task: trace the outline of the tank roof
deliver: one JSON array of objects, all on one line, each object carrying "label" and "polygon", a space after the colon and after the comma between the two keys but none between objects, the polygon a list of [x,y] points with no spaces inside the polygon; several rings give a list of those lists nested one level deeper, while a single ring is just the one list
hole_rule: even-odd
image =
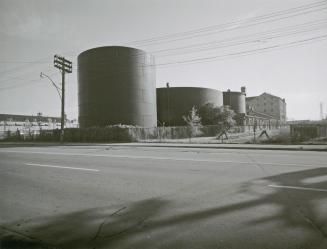
[{"label": "tank roof", "polygon": [[109,49],[117,49],[128,50],[132,50],[137,51],[143,53],[150,54],[143,50],[136,48],[124,46],[113,45],[111,46],[101,46],[88,49],[82,52],[77,56],[79,56],[85,53],[87,53],[94,50]]},{"label": "tank roof", "polygon": [[[219,90],[211,88],[199,87],[173,87],[169,86],[169,89],[193,89],[206,90],[210,90],[222,92]],[[157,87],[157,89],[167,89],[167,87]]]},{"label": "tank roof", "polygon": [[241,94],[246,95],[246,93],[238,91],[225,91],[222,93],[235,94]]}]

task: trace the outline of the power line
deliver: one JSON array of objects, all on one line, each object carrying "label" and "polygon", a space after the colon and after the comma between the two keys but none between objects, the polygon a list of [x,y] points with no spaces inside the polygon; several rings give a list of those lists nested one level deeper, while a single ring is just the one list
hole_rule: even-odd
[{"label": "power line", "polygon": [[[178,61],[173,61],[151,65],[147,65],[143,64],[139,66],[139,70],[142,70],[143,67],[155,67],[159,69],[169,66],[179,66],[187,64],[191,64],[202,63],[211,61],[215,61],[221,59],[240,57],[263,53],[268,52],[273,50],[277,50],[284,49],[290,47],[302,46],[303,45],[319,41],[326,40],[327,38],[327,34],[320,36],[312,37],[307,39],[303,39],[281,44],[273,45],[255,49],[245,50],[237,52],[233,52],[219,55],[208,57],[193,58],[193,59]],[[109,75],[122,74],[128,72],[128,70],[119,70]],[[103,62],[98,62],[99,66]]]},{"label": "power line", "polygon": [[50,63],[47,61],[0,61],[0,63],[5,64],[41,64]]},{"label": "power line", "polygon": [[[237,46],[247,44],[265,42],[278,38],[283,38],[301,34],[309,33],[318,31],[326,28],[327,22],[321,27],[312,27],[300,30],[289,31],[280,33],[275,32],[275,34],[273,33],[269,34],[269,32],[259,33],[243,36],[243,38],[251,37],[251,39],[246,39],[240,40],[238,39],[242,37],[238,37],[207,43],[202,43],[194,45],[180,47],[162,50],[151,52],[160,58],[168,56],[174,56],[184,54],[193,53],[197,53],[205,51],[214,50],[221,48],[224,48],[233,46]],[[159,55],[165,52],[169,52],[162,55]],[[174,53],[168,53],[172,51]]]},{"label": "power line", "polygon": [[[222,24],[210,26],[198,29],[191,30],[182,32],[159,36],[147,39],[140,40],[127,43],[128,44],[147,45],[151,45],[166,42],[172,42],[196,37],[205,36],[231,30],[253,26],[269,22],[282,20],[284,19],[319,11],[326,9],[327,7],[307,11],[303,11],[303,10],[320,7],[326,5],[327,3],[325,0],[320,2],[314,3],[300,6],[295,8],[288,9],[283,11],[279,11],[255,17],[233,21]],[[213,30],[216,30],[210,33],[205,33]],[[279,18],[275,18],[275,17],[283,16]],[[249,22],[251,24],[244,25]],[[292,14],[287,16],[282,15]],[[182,38],[175,38],[180,37]]]},{"label": "power line", "polygon": [[[9,77],[3,78],[5,79],[0,79],[0,84],[1,82],[5,82],[7,83],[13,81],[21,81],[26,80],[27,77],[25,76],[34,75],[35,75],[35,69],[34,71],[26,72],[28,73],[19,74],[19,76]],[[40,69],[36,69],[37,71],[38,73]]]},{"label": "power line", "polygon": [[[25,81],[24,83],[12,85],[10,86],[0,87],[0,89],[1,91],[15,89],[17,88],[28,87],[33,84],[35,84],[35,82],[40,83],[43,83],[41,82],[40,82],[40,78],[33,78],[35,79],[30,79]],[[49,75],[52,76],[56,74],[60,74],[57,72]]]},{"label": "power line", "polygon": [[[216,50],[220,48],[224,48],[233,46],[262,42],[262,40],[271,40],[277,38],[289,37],[291,36],[309,32],[313,32],[321,29],[325,27],[327,23],[327,20],[320,20],[317,22],[310,22],[298,25],[295,25],[277,29],[273,29],[268,31],[240,36],[230,38],[218,41],[210,42],[206,43],[202,43],[194,45],[180,47],[160,50],[156,51],[152,51],[151,54],[155,54],[157,58],[162,58],[166,56],[185,54],[192,53],[196,53],[211,50]],[[133,54],[131,57],[141,57],[145,55],[142,52]],[[240,38],[252,37],[256,35],[261,35],[261,36],[250,39],[241,40]],[[177,51],[181,49],[194,48],[191,52],[190,50],[186,51]],[[174,53],[161,55],[159,54],[164,52],[168,52],[170,51],[174,51]],[[215,44],[222,44],[219,46],[213,46],[201,47],[204,45],[212,45]],[[296,28],[300,27],[301,29],[290,29],[295,27]],[[278,33],[277,31],[288,31],[286,32],[282,32]],[[101,63],[99,59],[97,63]],[[321,27],[319,25],[325,25]],[[201,48],[197,48],[198,45]],[[315,23],[316,27],[313,26]],[[82,63],[77,63],[80,65]]]},{"label": "power line", "polygon": [[[158,41],[149,43],[145,43],[145,45],[149,46],[164,43],[169,43],[186,40],[186,39],[190,39],[194,38],[207,36],[216,34],[228,31],[230,31],[238,29],[246,28],[262,24],[270,22],[271,20],[267,21],[252,24],[240,26],[229,28],[224,29],[209,33],[203,34],[198,34],[192,35],[185,37],[174,39],[163,41]],[[291,16],[290,16],[273,20],[273,21],[277,21],[292,17],[297,16],[299,15],[293,15]],[[317,10],[319,11],[327,9],[327,6],[326,8],[321,9]],[[307,11],[306,13],[308,13]]]},{"label": "power line", "polygon": [[[315,25],[325,24],[325,19],[282,28],[259,33],[251,34],[245,36],[241,36],[218,41],[214,41],[206,43],[195,44],[187,46],[160,50],[155,52],[162,53],[170,51],[177,51],[181,49],[185,49],[194,48],[194,51],[184,51],[184,53],[196,53],[209,50],[232,46],[247,44],[256,42],[256,39],[249,40],[241,40],[247,37],[251,37],[253,35],[263,35],[257,39],[272,39],[278,37],[289,36],[300,33],[305,32],[310,32],[307,29]],[[293,13],[294,10],[298,12],[301,10],[302,12],[295,14],[302,15],[304,9],[321,7],[327,3],[326,1],[319,2],[301,6],[294,8],[282,11],[274,12],[270,14],[236,21],[228,22],[229,25],[246,20],[250,20],[251,21],[274,17],[279,15]],[[187,63],[191,62],[195,60],[200,61],[204,59],[208,60],[207,57],[202,57],[193,59],[157,64],[158,68],[159,67],[167,65],[177,65],[181,63]],[[242,55],[249,51],[266,51],[260,49],[269,49],[281,47],[282,45],[269,46],[270,47],[238,52],[237,54],[233,53],[224,55],[218,55],[218,57],[225,57],[230,55],[235,57],[237,55]],[[40,59],[36,61],[16,61],[18,63],[28,64],[21,67],[35,66],[33,64],[44,63],[48,63],[41,61],[44,59]],[[222,24],[206,27],[201,29],[201,32],[207,31],[211,31],[209,28],[213,29],[213,27],[220,27],[227,24]],[[288,32],[283,33],[278,33],[274,35],[268,33],[270,33],[279,31],[284,30]],[[5,89],[11,89],[20,86],[16,85],[14,86],[5,87]],[[192,32],[195,30],[180,33],[182,36],[186,33]],[[7,61],[8,63],[14,63],[15,61]],[[136,53],[135,56],[140,56],[140,53]],[[224,44],[221,46],[215,46],[219,44]],[[323,9],[316,10],[312,10],[313,11],[319,11]],[[297,30],[293,28],[302,28]],[[268,36],[261,37],[266,34]],[[179,53],[183,55],[183,51]],[[317,22],[322,21],[321,24]],[[17,70],[14,68],[10,70]],[[266,20],[267,22],[272,20]],[[155,37],[150,39],[156,39]],[[169,55],[163,55],[168,57]],[[21,78],[20,80],[26,80]],[[316,31],[318,28],[316,26]],[[315,29],[310,30],[314,31]],[[172,54],[176,55],[177,53]],[[5,63],[6,61],[2,61]],[[286,17],[289,18],[290,16]]]},{"label": "power line", "polygon": [[[48,56],[46,57],[40,58],[36,60],[28,61],[20,61],[8,60],[7,62],[20,64],[24,64],[2,71],[0,71],[0,77],[2,77],[11,72],[27,68],[29,68],[32,66],[34,66],[40,64],[44,64],[48,63],[52,65],[52,56]],[[70,54],[77,51],[75,50],[71,50],[67,51],[60,54]],[[6,61],[2,61],[5,63],[6,63]],[[49,59],[49,61],[46,60]]]},{"label": "power line", "polygon": [[[163,68],[169,66],[177,66],[193,64],[210,62],[212,61],[216,61],[220,59],[227,59],[233,57],[233,58],[246,56],[258,54],[287,48],[292,47],[302,46],[313,42],[322,41],[327,39],[327,34],[321,36],[313,37],[308,39],[304,39],[287,43],[270,46],[261,48],[243,51],[225,54],[208,57],[197,58],[186,60],[170,62],[153,65],[143,65],[139,68],[146,67],[150,67]],[[0,90],[7,90],[22,87],[28,86],[24,83],[25,84],[21,84],[13,86],[0,88]],[[129,72],[126,70],[122,70],[120,71],[116,71],[115,74],[124,73]],[[30,82],[37,81],[38,79],[28,81]]]},{"label": "power line", "polygon": [[318,41],[325,40],[327,39],[327,34],[320,36],[314,37],[307,39],[300,40],[287,43],[276,45],[266,47],[255,49],[244,51],[225,54],[207,57],[197,58],[187,60],[177,61],[165,63],[158,64],[155,66],[162,66],[178,64],[183,64],[191,62],[198,62],[196,63],[202,62],[215,60],[222,57],[227,57],[241,55],[251,55],[257,52],[259,53],[264,52],[268,50],[275,49],[290,47],[298,46]]},{"label": "power line", "polygon": [[[182,37],[181,40],[183,40],[200,36],[213,34],[214,33],[206,34],[200,34],[202,33],[221,28],[225,28],[228,27],[228,29],[218,30],[218,32],[228,31],[233,29],[249,27],[249,26],[241,25],[247,22],[253,22],[262,20],[267,19],[265,22],[253,23],[249,25],[252,26],[272,21],[276,21],[278,19],[268,19],[296,12],[296,15],[288,16],[281,19],[293,17],[297,15],[301,15],[317,11],[320,11],[327,8],[314,9],[315,8],[323,6],[327,4],[326,0],[323,1],[312,3],[280,11],[272,12],[272,13],[250,18],[232,21],[227,23],[217,25],[209,26],[198,29],[177,33],[136,41],[127,43],[127,44],[136,43],[140,43],[140,46],[144,42],[154,42],[159,39],[160,40],[167,39],[170,37],[175,37],[189,35],[188,37]],[[0,61],[0,63],[11,63],[24,64],[24,65],[13,68],[0,72],[2,75],[25,68],[29,66],[36,65],[40,63],[48,63],[42,60],[46,59],[51,57],[47,57],[35,61]],[[160,41],[160,43],[166,42],[171,42],[176,41],[181,39],[175,39],[171,40],[165,41]],[[314,10],[307,12],[302,12],[304,10],[312,9]],[[230,27],[233,25],[237,25],[239,24],[242,26],[234,27]],[[74,50],[64,53],[70,53],[78,50]],[[197,35],[196,33],[201,33]]]},{"label": "power line", "polygon": [[200,47],[214,45],[220,44],[226,42],[235,41],[246,38],[252,38],[252,39],[256,36],[265,35],[269,35],[273,33],[287,32],[301,30],[307,30],[307,29],[311,30],[316,26],[322,26],[324,27],[327,23],[327,19],[319,19],[321,20],[317,20],[299,24],[284,27],[275,29],[271,29],[267,31],[253,33],[239,36],[235,36],[233,37],[220,40],[194,44],[172,48],[157,50],[150,52],[156,54],[165,52],[169,51],[173,51],[191,48],[195,48]]}]

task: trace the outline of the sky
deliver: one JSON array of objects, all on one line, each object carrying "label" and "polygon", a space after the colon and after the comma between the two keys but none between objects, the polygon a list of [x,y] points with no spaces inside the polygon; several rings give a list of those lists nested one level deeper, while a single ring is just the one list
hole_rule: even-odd
[{"label": "sky", "polygon": [[327,1],[309,0],[136,0],[0,0],[0,113],[35,115],[39,112],[46,116],[60,116],[60,100],[57,92],[48,79],[40,78],[41,71],[51,77],[54,82],[60,85],[61,79],[60,73],[53,65],[53,56],[58,53],[73,62],[73,73],[66,75],[66,112],[69,119],[78,118],[77,55],[83,51],[94,47],[115,45],[135,47],[153,54],[156,59],[156,87],[164,87],[168,81],[171,87],[176,86],[207,87],[224,91],[228,89],[239,91],[242,85],[247,87],[247,96],[256,96],[266,92],[285,98],[287,105],[287,115],[289,120],[320,119],[320,103],[323,103],[325,116],[327,112]]}]

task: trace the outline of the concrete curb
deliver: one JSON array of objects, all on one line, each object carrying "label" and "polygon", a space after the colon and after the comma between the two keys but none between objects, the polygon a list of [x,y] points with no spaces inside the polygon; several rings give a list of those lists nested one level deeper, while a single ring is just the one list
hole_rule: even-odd
[{"label": "concrete curb", "polygon": [[148,143],[150,144],[146,144],[142,143],[144,144],[105,144],[109,146],[143,147],[148,147],[171,148],[186,148],[209,149],[229,149],[252,150],[274,150],[297,151],[312,151],[327,152],[327,146],[323,145],[315,146],[308,145],[304,146],[300,145],[296,146],[292,145],[283,147],[273,146],[262,145],[262,146],[258,145],[254,146],[236,146],[236,144],[230,145],[231,146],[227,145],[215,145],[215,146],[207,144],[154,144]]},{"label": "concrete curb", "polygon": [[270,145],[262,144],[264,145],[242,144],[188,144],[180,143],[176,144],[172,143],[62,143],[18,143],[4,142],[0,143],[0,147],[30,147],[65,146],[100,146],[123,147],[147,147],[170,148],[181,148],[204,149],[224,149],[255,150],[274,150],[297,151],[308,151],[327,152],[327,145]]}]

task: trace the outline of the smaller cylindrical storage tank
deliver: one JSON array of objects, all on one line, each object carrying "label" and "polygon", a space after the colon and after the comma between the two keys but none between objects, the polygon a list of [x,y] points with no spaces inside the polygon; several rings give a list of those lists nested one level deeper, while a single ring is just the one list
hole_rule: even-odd
[{"label": "smaller cylindrical storage tank", "polygon": [[154,61],[154,57],[141,50],[133,48],[116,46],[94,48],[83,52],[78,57],[78,91],[79,113],[79,123],[81,128],[96,126],[103,127],[103,126],[119,124],[140,126],[145,127],[155,127],[157,124],[156,101],[156,85]]},{"label": "smaller cylindrical storage tank", "polygon": [[239,92],[232,91],[228,90],[229,91],[223,92],[223,105],[225,106],[229,106],[235,113],[240,114],[245,114],[246,112],[246,100],[245,102],[246,96],[245,91]]},{"label": "smaller cylindrical storage tank", "polygon": [[157,88],[157,114],[158,120],[159,125],[172,126],[181,126],[186,125],[185,121],[183,120],[183,116],[188,115],[194,105],[198,109],[202,106],[208,103],[211,103],[215,106],[221,107],[223,104],[223,96],[222,92],[214,89],[194,87],[166,87],[164,88]]}]

